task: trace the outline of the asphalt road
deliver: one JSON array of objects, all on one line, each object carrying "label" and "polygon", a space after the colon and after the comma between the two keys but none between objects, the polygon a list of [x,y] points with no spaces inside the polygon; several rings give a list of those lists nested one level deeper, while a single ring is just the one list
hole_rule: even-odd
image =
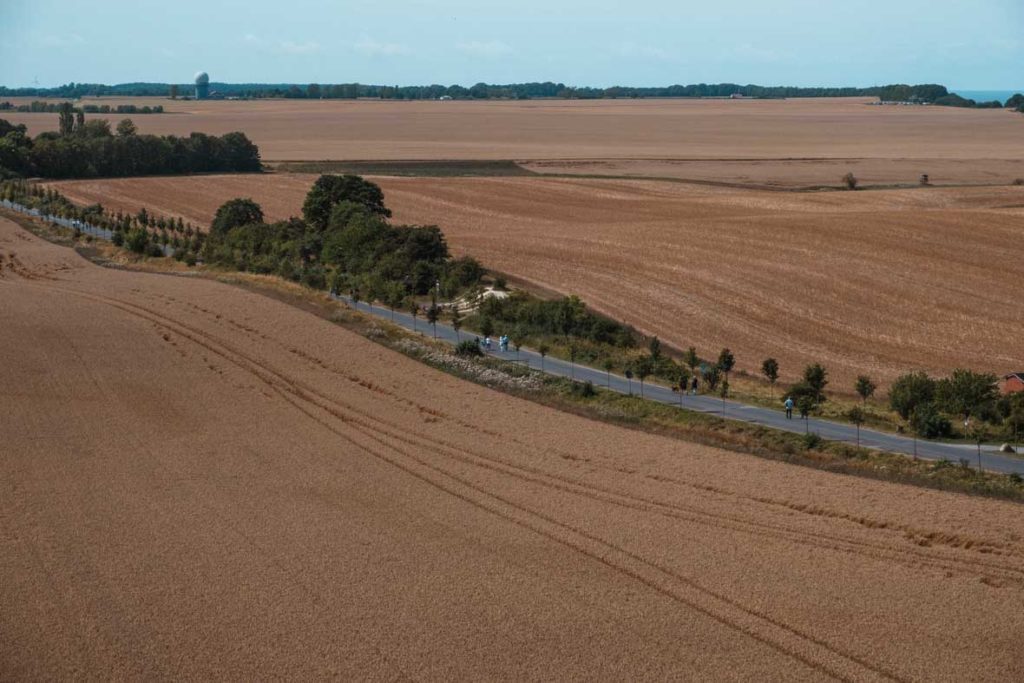
[{"label": "asphalt road", "polygon": [[[814,432],[826,440],[857,444],[856,426],[817,419],[786,419],[783,409],[773,410],[706,395],[683,395],[655,384],[645,384],[642,388],[644,398],[699,412],[707,413],[796,433]],[[890,452],[911,455],[930,460],[945,459],[955,463],[966,459],[971,466],[999,472],[1024,474],[1024,459],[1002,454],[993,446],[982,446],[981,451],[974,445],[939,443],[862,428],[859,437],[860,446]],[[536,351],[523,348],[517,354],[513,349],[506,353],[500,351],[496,341],[487,355],[506,360],[519,362],[549,374],[585,381],[622,393],[641,393],[640,383],[615,374],[554,358],[542,358]],[[409,314],[361,302],[355,307],[360,311],[391,320],[402,327],[432,336],[436,333],[424,319],[415,319]],[[77,227],[87,233],[106,240],[112,238],[109,231],[84,223],[47,215],[13,202],[2,200],[0,206],[55,222],[69,228]],[[454,344],[460,339],[455,330],[446,324],[437,323],[436,338]],[[336,299],[352,305],[349,297],[334,295]],[[462,333],[461,338],[475,338],[474,334]]]},{"label": "asphalt road", "polygon": [[[787,419],[782,408],[774,410],[707,395],[681,395],[665,387],[645,382],[643,389],[643,398],[689,409],[796,433],[814,432],[826,440],[857,444],[857,430],[855,426],[816,418],[802,420],[794,413],[794,419]],[[534,350],[522,348],[518,354],[512,348],[506,353],[500,351],[497,342],[500,332],[492,339],[493,345],[487,355],[501,359],[519,362],[549,374],[585,381],[622,393],[640,394],[641,388],[639,381],[601,370],[551,357],[543,358]],[[932,460],[945,459],[955,463],[965,458],[973,468],[979,465],[978,447],[970,444],[953,444],[922,440],[906,436],[882,432],[861,427],[860,432],[860,446]],[[359,302],[356,310],[390,320],[403,327],[431,337],[435,333],[423,317],[415,319],[408,313]],[[982,469],[1006,473],[1016,472],[1024,475],[1024,459],[999,453],[996,446],[982,446],[980,460]],[[437,323],[436,338],[455,345],[460,339],[475,339],[477,334],[464,332],[459,335],[447,324]],[[339,300],[352,305],[348,296],[334,296]]]}]

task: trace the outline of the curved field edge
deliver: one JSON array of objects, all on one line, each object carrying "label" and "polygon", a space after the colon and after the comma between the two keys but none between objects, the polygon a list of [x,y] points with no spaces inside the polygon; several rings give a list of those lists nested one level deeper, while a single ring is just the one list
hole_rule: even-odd
[{"label": "curved field edge", "polygon": [[132,257],[111,245],[76,242],[65,228],[53,227],[0,208],[0,215],[48,241],[70,248],[99,266],[130,269],[157,275],[206,278],[239,287],[308,312],[434,368],[489,388],[584,418],[642,432],[835,473],[928,488],[1024,502],[1024,483],[1016,476],[976,471],[969,467],[944,461],[934,462],[822,440],[811,443],[799,435],[626,396],[596,387],[594,396],[587,396],[578,390],[580,384],[564,378],[556,378],[493,359],[469,360],[457,357],[449,347],[372,316],[365,315],[329,298],[326,294],[273,276],[211,270],[186,271],[178,264],[168,265],[164,259],[151,260]]}]

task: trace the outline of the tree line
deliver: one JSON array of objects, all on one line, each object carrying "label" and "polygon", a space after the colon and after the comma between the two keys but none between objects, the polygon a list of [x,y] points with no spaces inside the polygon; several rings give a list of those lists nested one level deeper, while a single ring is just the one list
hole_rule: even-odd
[{"label": "tree line", "polygon": [[[604,88],[566,85],[565,83],[548,81],[506,84],[477,83],[471,86],[438,84],[405,86],[351,83],[331,84],[244,84],[217,83],[212,85],[223,96],[249,98],[343,99],[370,98],[408,100],[427,100],[445,97],[456,99],[520,99],[543,98],[600,99],[629,98],[689,98],[742,96],[755,98],[878,97],[883,101],[928,103],[949,106],[1004,106],[1015,109],[1022,104],[977,103],[950,93],[946,87],[938,84],[895,84],[865,88],[849,87],[805,87],[726,83],[638,87],[618,85]],[[0,97],[57,97],[68,98],[114,96],[173,96],[191,89],[191,84],[134,83],[114,85],[70,83],[52,88],[0,88]]]},{"label": "tree line", "polygon": [[428,295],[452,298],[480,281],[484,269],[472,258],[452,258],[443,234],[437,226],[395,225],[388,220],[392,214],[384,203],[382,190],[376,184],[354,175],[323,175],[314,183],[303,204],[302,217],[267,224],[260,206],[250,199],[233,199],[218,208],[201,255],[209,263],[244,271],[276,274],[315,288],[350,294],[354,300],[379,300],[394,308],[412,306],[412,297]]},{"label": "tree line", "polygon": [[173,257],[190,265],[196,264],[206,236],[198,227],[182,219],[158,216],[143,208],[134,215],[120,211],[112,212],[97,204],[81,207],[73,203],[54,189],[48,188],[20,179],[0,181],[0,198],[37,210],[41,213],[83,223],[112,232],[112,242],[137,254],[155,257],[166,256],[165,247],[168,247]]},{"label": "tree line", "polygon": [[40,133],[34,138],[29,138],[25,125],[14,125],[0,118],[0,178],[19,177],[74,178],[139,176],[159,174],[182,174],[204,172],[256,172],[262,169],[258,147],[239,131],[216,136],[195,132],[186,137],[139,134],[131,119],[123,119],[113,131],[106,119],[85,119],[84,111],[76,110],[67,102],[59,107],[58,131]]},{"label": "tree line", "polygon": [[[484,268],[472,258],[453,258],[438,226],[392,225],[381,187],[356,175],[323,175],[313,184],[304,202],[301,216],[268,224],[258,203],[240,197],[220,206],[206,234],[181,220],[156,216],[142,208],[136,215],[107,211],[100,205],[78,208],[57,192],[22,180],[0,182],[0,197],[50,213],[112,230],[114,243],[141,254],[163,257],[167,245],[175,258],[194,264],[198,259],[229,269],[278,275],[313,288],[348,294],[354,302],[376,300],[393,309],[405,309],[435,325],[443,314],[438,299],[469,301],[476,311],[465,321],[455,305],[447,309],[456,330],[467,324],[488,337],[499,331],[510,336],[515,349],[530,338],[544,357],[550,350],[549,340],[563,339],[571,362],[600,361],[607,372],[617,367],[607,348],[634,350],[642,337],[632,328],[592,313],[576,296],[546,302],[518,291],[504,298],[481,296]],[[997,435],[1015,439],[1024,428],[1024,392],[1000,397],[995,375],[957,368],[946,378],[934,378],[922,372],[907,373],[896,380],[889,391],[888,404],[912,433],[925,439],[961,435],[979,441]],[[729,348],[722,348],[716,359],[703,359],[692,345],[675,360],[668,355],[657,337],[652,337],[641,355],[633,351],[621,368],[628,379],[639,381],[641,395],[646,379],[658,376],[683,393],[691,389],[696,378],[700,391],[727,398],[737,358]],[[828,401],[829,371],[819,363],[811,363],[779,397],[791,397],[802,418],[810,417]],[[878,387],[869,376],[859,375],[850,388],[866,403]],[[774,392],[780,376],[780,364],[772,357],[761,363],[761,374]],[[866,419],[862,407],[854,405],[845,416],[858,426]],[[426,309],[418,300],[429,296],[431,304]]]},{"label": "tree line", "polygon": [[[79,111],[89,114],[159,114],[165,112],[162,105],[141,105],[128,104],[112,105],[83,104],[73,108],[74,113]],[[34,101],[29,104],[16,105],[8,101],[0,102],[0,111],[11,111],[21,113],[59,113],[63,103],[55,102]]]}]

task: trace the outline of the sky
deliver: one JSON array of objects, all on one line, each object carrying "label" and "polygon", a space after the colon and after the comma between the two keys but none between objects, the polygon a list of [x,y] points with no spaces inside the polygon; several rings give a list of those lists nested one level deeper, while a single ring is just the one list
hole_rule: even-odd
[{"label": "sky", "polygon": [[49,86],[72,82],[189,82],[198,70],[206,70],[215,82],[281,83],[457,84],[553,81],[579,86],[654,85],[727,82],[803,86],[868,86],[892,83],[942,83],[954,89],[999,90],[1024,86],[1024,0],[993,0],[607,0],[162,0],[0,0],[0,86]]}]

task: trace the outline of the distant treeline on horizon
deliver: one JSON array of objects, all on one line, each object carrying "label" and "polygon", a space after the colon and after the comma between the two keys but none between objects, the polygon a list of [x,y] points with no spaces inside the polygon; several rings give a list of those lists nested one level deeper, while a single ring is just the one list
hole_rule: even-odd
[{"label": "distant treeline on horizon", "polygon": [[[607,88],[574,87],[552,82],[499,85],[479,83],[468,88],[460,85],[395,86],[358,84],[252,84],[210,83],[211,94],[222,97],[314,99],[345,99],[372,98],[406,100],[453,99],[521,99],[544,98],[589,99],[639,98],[723,98],[736,95],[754,98],[863,97],[877,97],[883,101],[936,104],[950,106],[1002,107],[1005,103],[995,102],[978,103],[949,92],[945,86],[934,84],[905,85],[897,84],[865,88],[845,87],[802,87],[743,85],[729,83],[680,85],[660,87],[637,87],[615,86]],[[71,83],[53,88],[8,88],[0,85],[0,97],[46,97],[69,98],[115,96],[188,96],[194,86],[190,84],[128,83],[115,85]]]}]

